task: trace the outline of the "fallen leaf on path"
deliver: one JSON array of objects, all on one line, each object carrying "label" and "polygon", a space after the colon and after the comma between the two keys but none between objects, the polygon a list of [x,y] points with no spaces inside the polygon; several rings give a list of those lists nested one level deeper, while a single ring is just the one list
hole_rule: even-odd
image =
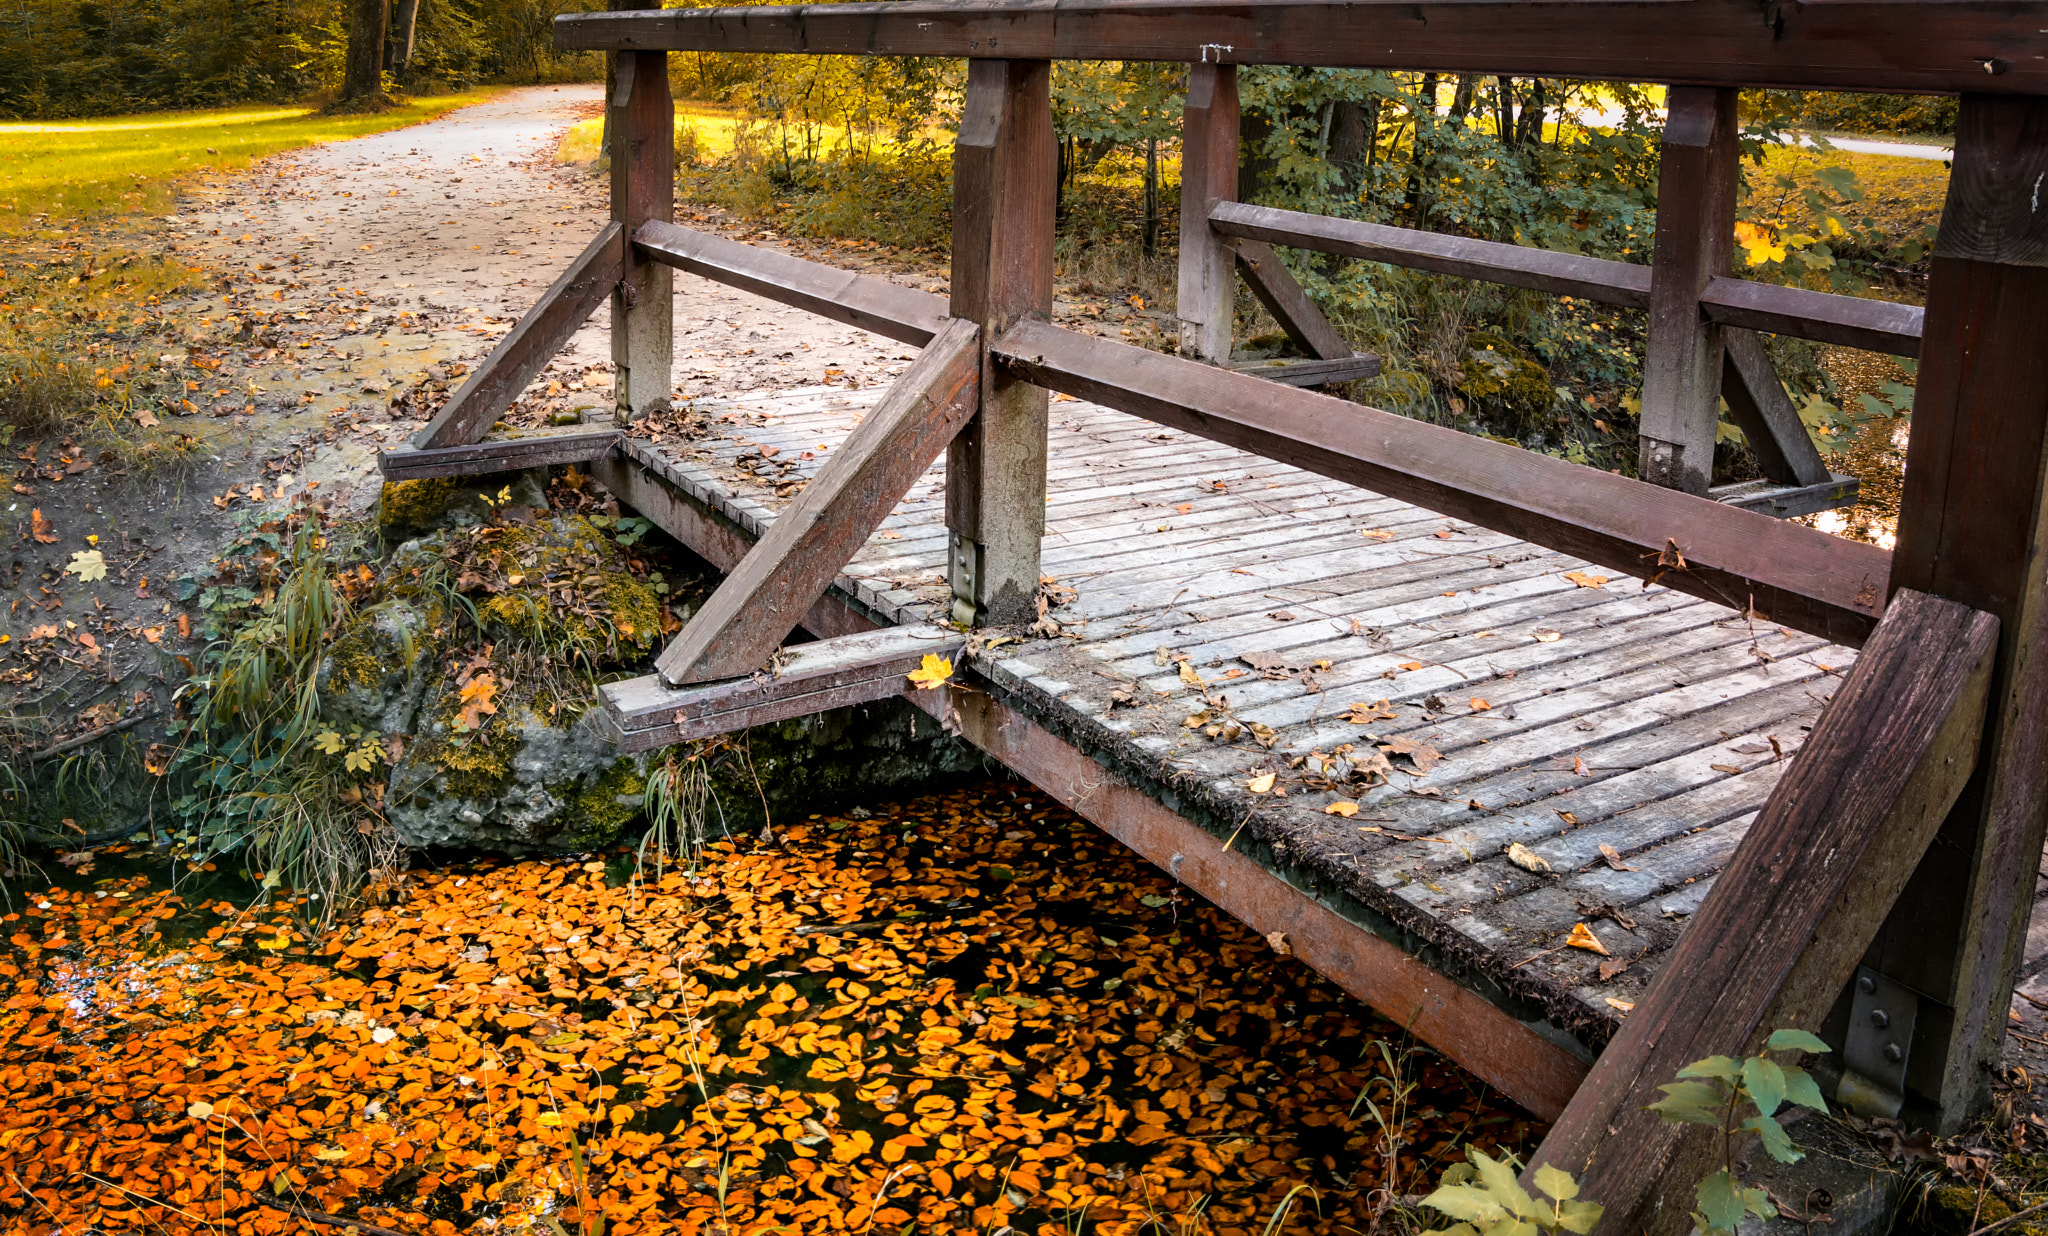
[{"label": "fallen leaf on path", "polygon": [[1582,588],[1597,589],[1602,588],[1608,582],[1610,577],[1582,572],[1568,572],[1563,577],[1567,580]]},{"label": "fallen leaf on path", "polygon": [[1600,962],[1598,968],[1599,978],[1604,982],[1611,980],[1628,969],[1630,962],[1626,959],[1614,958]]},{"label": "fallen leaf on path", "polygon": [[1357,815],[1358,805],[1355,801],[1339,800],[1329,803],[1324,809],[1324,813],[1348,818]]},{"label": "fallen leaf on path", "polygon": [[1264,794],[1269,792],[1273,789],[1276,779],[1276,774],[1272,772],[1267,772],[1251,779],[1247,784],[1247,789],[1253,794]]},{"label": "fallen leaf on path", "polygon": [[1604,843],[1599,846],[1599,850],[1609,869],[1620,872],[1641,870],[1639,867],[1628,865],[1624,862],[1620,853],[1613,845]]},{"label": "fallen leaf on path", "polygon": [[1513,842],[1505,850],[1506,857],[1515,865],[1533,873],[1548,873],[1554,870],[1548,861],[1519,842]]},{"label": "fallen leaf on path", "polygon": [[1608,949],[1604,946],[1586,923],[1582,922],[1574,925],[1566,941],[1567,946],[1594,952],[1603,956],[1610,956]]},{"label": "fallen leaf on path", "polygon": [[1426,742],[1406,736],[1396,736],[1381,744],[1379,750],[1386,754],[1407,756],[1419,772],[1426,773],[1445,757],[1438,750]]},{"label": "fallen leaf on path", "polygon": [[75,552],[69,564],[64,568],[66,573],[75,574],[82,582],[95,582],[106,578],[107,568],[101,551],[95,549]]},{"label": "fallen leaf on path", "polygon": [[40,543],[49,544],[57,541],[54,525],[43,516],[39,508],[31,511],[31,532],[34,540]]}]

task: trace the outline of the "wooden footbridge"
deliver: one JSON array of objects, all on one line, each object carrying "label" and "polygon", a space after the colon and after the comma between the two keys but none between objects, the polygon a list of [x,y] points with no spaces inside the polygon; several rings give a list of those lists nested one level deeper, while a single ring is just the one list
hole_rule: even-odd
[{"label": "wooden footbridge", "polygon": [[[1610,1233],[1683,1230],[1706,1143],[1642,1110],[1680,1065],[1713,1053],[1743,1054],[1776,1027],[1816,1028],[1841,1050],[1843,1098],[1952,1130],[1985,1100],[2016,978],[2025,966],[2048,803],[2048,606],[2042,562],[2048,443],[2048,4],[2015,0],[1550,0],[901,0],[897,3],[588,13],[559,19],[560,46],[612,52],[613,220],[410,447],[383,460],[393,480],[575,462],[728,575],[644,678],[605,689],[602,714],[627,750],[902,695],[1555,1124],[1538,1157],[1581,1173]],[[1669,83],[1653,262],[1638,266],[1238,203],[1236,66],[1261,62]],[[966,57],[970,69],[955,159],[953,274],[949,299],[695,232],[674,223],[669,50]],[[1644,308],[1648,311],[1639,482],[1331,398],[1307,385],[1365,371],[1273,256],[1280,244]],[[1731,272],[1739,87],[1962,94],[1953,170],[1925,310],[1739,280]],[[1177,357],[1052,325],[1054,175],[1050,59],[1188,62]],[[691,440],[635,430],[671,398],[671,280],[679,269],[921,347],[920,359],[888,389],[728,400]],[[1760,330],[1921,358],[1897,548],[1889,553],[1772,517],[1842,502],[1851,483],[1825,470],[1762,353]],[[611,303],[618,426],[553,434],[486,433],[574,329]],[[1270,378],[1229,368],[1235,279],[1243,276],[1309,356]],[[1770,480],[1735,495],[1709,492],[1717,399],[1726,398]],[[958,664],[946,687],[913,689],[904,675],[932,652]],[[799,463],[772,487],[755,470],[771,447]],[[1561,947],[1581,924],[1606,951]]]}]

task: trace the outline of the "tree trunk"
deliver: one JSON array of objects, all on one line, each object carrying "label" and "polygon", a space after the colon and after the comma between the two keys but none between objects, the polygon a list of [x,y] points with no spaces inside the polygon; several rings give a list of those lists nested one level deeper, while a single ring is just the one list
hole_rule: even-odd
[{"label": "tree trunk", "polygon": [[1541,79],[1534,79],[1528,101],[1523,106],[1519,121],[1517,138],[1515,144],[1517,148],[1540,144],[1543,136],[1543,130],[1546,113],[1545,100],[1545,82]]},{"label": "tree trunk", "polygon": [[1435,73],[1422,74],[1415,110],[1416,127],[1412,150],[1411,168],[1406,194],[1410,217],[1410,227],[1426,229],[1430,205],[1427,187],[1428,167],[1434,144],[1436,124],[1436,96],[1439,78]]},{"label": "tree trunk", "polygon": [[343,102],[371,98],[381,93],[382,58],[388,21],[387,0],[351,0],[349,34],[342,94]]},{"label": "tree trunk", "polygon": [[1495,101],[1496,138],[1504,148],[1512,149],[1514,145],[1513,78],[1498,75],[1495,79],[1496,88]]},{"label": "tree trunk", "polygon": [[[1347,197],[1355,199],[1361,187],[1365,168],[1368,137],[1368,105],[1357,101],[1343,100],[1335,104],[1328,149],[1328,159],[1339,171],[1340,183]],[[1377,98],[1370,103],[1376,119]]]},{"label": "tree trunk", "polygon": [[1146,144],[1146,159],[1144,189],[1144,222],[1142,240],[1142,250],[1145,256],[1152,256],[1156,249],[1159,230],[1159,212],[1157,138],[1148,138]]},{"label": "tree trunk", "polygon": [[385,70],[396,80],[407,80],[415,45],[415,36],[420,0],[396,0],[393,10],[391,24],[385,44]]},{"label": "tree trunk", "polygon": [[1266,142],[1272,130],[1271,120],[1264,112],[1247,107],[1240,112],[1239,129],[1239,154],[1238,201],[1255,202],[1275,166],[1275,161],[1266,154]]},{"label": "tree trunk", "polygon": [[1468,74],[1460,74],[1449,114],[1452,119],[1462,121],[1470,112],[1473,106],[1478,79],[1478,75]]}]

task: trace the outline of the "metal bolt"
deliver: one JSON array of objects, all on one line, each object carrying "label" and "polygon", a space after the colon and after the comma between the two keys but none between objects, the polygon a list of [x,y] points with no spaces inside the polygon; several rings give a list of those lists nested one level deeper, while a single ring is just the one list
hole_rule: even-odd
[{"label": "metal bolt", "polygon": [[1896,1043],[1886,1044],[1884,1051],[1884,1056],[1889,1062],[1898,1063],[1903,1059],[1903,1049]]},{"label": "metal bolt", "polygon": [[1881,1009],[1873,1009],[1870,1014],[1871,1023],[1876,1027],[1881,1029],[1887,1027],[1890,1019],[1888,1013]]},{"label": "metal bolt", "polygon": [[1863,976],[1858,978],[1857,984],[1858,990],[1861,994],[1868,995],[1874,993],[1875,989],[1875,985],[1874,980],[1867,976]]}]

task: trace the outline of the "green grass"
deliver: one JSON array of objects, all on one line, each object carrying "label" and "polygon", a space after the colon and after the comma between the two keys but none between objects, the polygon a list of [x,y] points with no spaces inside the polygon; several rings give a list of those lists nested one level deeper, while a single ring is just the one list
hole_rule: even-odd
[{"label": "green grass", "polygon": [[380,114],[326,115],[310,107],[243,106],[199,111],[153,113],[63,122],[0,124],[0,232],[17,231],[27,224],[50,225],[117,213],[162,213],[174,202],[180,182],[199,175],[240,170],[259,159],[283,151],[382,132],[422,122],[493,96],[494,90],[415,99]]}]

